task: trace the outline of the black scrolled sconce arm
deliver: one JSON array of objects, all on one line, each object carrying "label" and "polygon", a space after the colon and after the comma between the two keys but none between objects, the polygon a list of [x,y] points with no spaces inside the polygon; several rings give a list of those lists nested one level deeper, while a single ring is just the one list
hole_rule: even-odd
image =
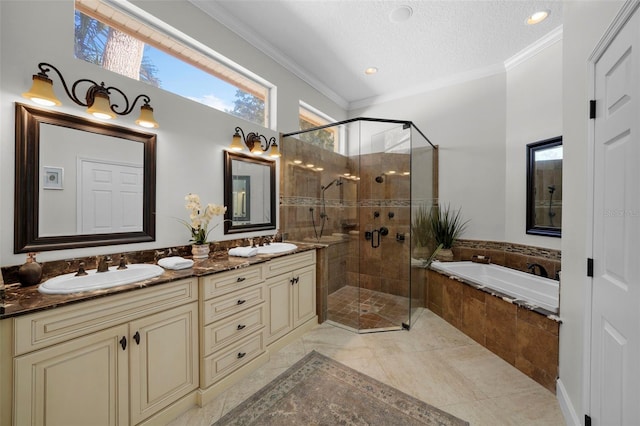
[{"label": "black scrolled sconce arm", "polygon": [[[94,102],[95,97],[98,92],[108,96],[114,91],[119,93],[124,100],[125,104],[124,108],[118,112],[119,105],[115,103],[110,104],[110,109],[116,114],[124,116],[130,114],[136,106],[138,100],[142,99],[145,106],[149,106],[150,98],[147,94],[139,94],[130,105],[129,100],[123,91],[113,86],[105,87],[104,82],[98,83],[90,79],[83,78],[78,80],[73,83],[70,90],[64,78],[59,70],[51,64],[42,62],[37,65],[40,70],[39,76],[49,79],[48,73],[53,70],[58,76],[68,97],[77,104],[84,107],[90,107]],[[86,92],[84,101],[77,96],[78,85],[87,83],[91,85]]]},{"label": "black scrolled sconce arm", "polygon": [[[263,151],[267,151],[272,145],[276,144],[277,146],[275,137],[272,136],[269,140],[263,135],[258,135],[258,140]],[[262,145],[262,139],[266,143],[266,147]]]}]

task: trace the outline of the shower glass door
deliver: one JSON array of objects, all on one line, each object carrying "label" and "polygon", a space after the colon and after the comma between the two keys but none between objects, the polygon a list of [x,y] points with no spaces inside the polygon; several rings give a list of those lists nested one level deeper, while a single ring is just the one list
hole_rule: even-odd
[{"label": "shower glass door", "polygon": [[[415,134],[411,123],[391,120],[353,119],[333,125],[284,137],[281,146],[283,154],[281,161],[281,225],[289,240],[321,243],[326,246],[319,253],[322,264],[327,266],[323,279],[319,280],[319,318],[357,332],[397,330],[410,327],[412,314],[424,304],[424,283],[412,284],[412,277],[421,280],[423,276],[415,273],[412,267],[412,245],[411,228],[414,206],[412,198],[414,192],[424,198],[428,196],[412,188],[416,186],[431,186],[432,173],[427,181],[414,179],[413,167],[420,168],[419,178],[423,179],[423,172],[432,167],[416,163],[412,157]],[[432,161],[433,157],[418,151],[418,161]]]}]

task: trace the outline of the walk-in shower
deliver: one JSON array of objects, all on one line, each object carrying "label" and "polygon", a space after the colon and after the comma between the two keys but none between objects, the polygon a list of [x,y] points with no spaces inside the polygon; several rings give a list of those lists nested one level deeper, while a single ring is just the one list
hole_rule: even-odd
[{"label": "walk-in shower", "polygon": [[424,306],[425,277],[423,264],[413,253],[412,229],[416,210],[430,208],[437,200],[437,150],[420,130],[409,121],[365,118],[357,118],[284,135],[281,142],[281,228],[290,240],[317,242],[326,245],[326,282],[320,282],[321,318],[360,332],[409,328],[417,309]]}]

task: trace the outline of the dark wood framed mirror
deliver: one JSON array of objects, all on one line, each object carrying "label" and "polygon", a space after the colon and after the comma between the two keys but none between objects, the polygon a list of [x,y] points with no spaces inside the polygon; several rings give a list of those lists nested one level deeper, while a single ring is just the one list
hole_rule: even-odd
[{"label": "dark wood framed mirror", "polygon": [[276,185],[275,178],[276,166],[274,161],[233,152],[225,151],[224,156],[224,202],[227,209],[225,215],[224,230],[225,234],[276,229]]},{"label": "dark wood framed mirror", "polygon": [[552,138],[532,143],[527,145],[527,197],[526,230],[527,234],[555,237],[561,237],[562,207],[562,165],[563,157],[562,136]]},{"label": "dark wood framed mirror", "polygon": [[14,252],[43,251],[155,241],[156,159],[156,135],[54,111],[16,103],[15,114],[15,197],[14,220]]}]

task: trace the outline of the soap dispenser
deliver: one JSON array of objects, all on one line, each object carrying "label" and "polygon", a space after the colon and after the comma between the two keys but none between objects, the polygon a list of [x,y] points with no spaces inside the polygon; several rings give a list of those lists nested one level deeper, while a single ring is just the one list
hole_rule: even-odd
[{"label": "soap dispenser", "polygon": [[39,283],[42,277],[42,268],[40,264],[36,262],[36,253],[28,253],[26,261],[18,270],[18,279],[22,286],[29,286],[34,285]]}]

